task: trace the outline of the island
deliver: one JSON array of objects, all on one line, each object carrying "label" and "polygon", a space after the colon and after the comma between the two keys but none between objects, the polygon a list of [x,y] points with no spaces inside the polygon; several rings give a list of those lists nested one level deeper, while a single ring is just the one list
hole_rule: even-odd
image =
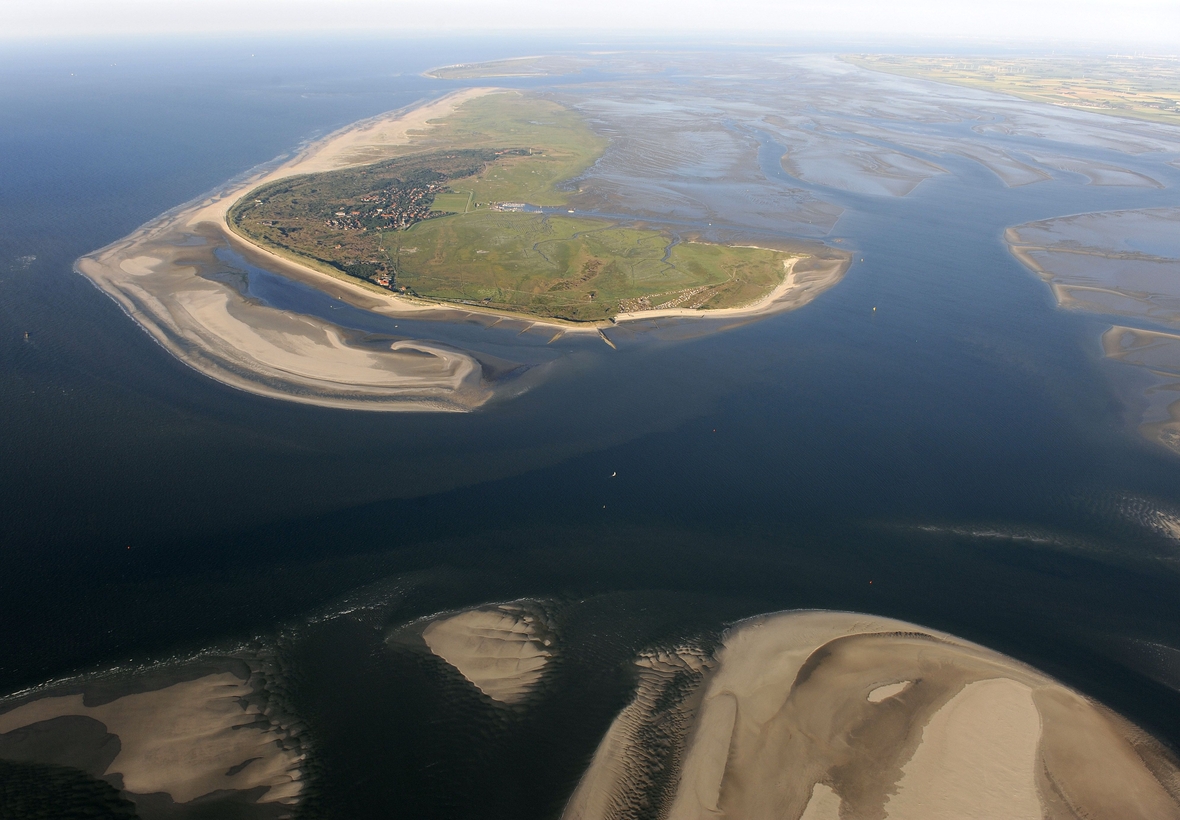
[{"label": "island", "polygon": [[[781,229],[742,228],[745,212],[709,220],[653,218],[643,212],[643,197],[608,209],[580,192],[617,137],[605,134],[571,105],[543,93],[469,87],[422,104],[355,123],[154,220],[127,237],[78,260],[75,268],[111,297],[164,348],[197,371],[240,390],[286,400],[348,409],[466,411],[481,406],[499,392],[517,396],[552,368],[545,367],[576,349],[618,349],[613,330],[629,325],[628,340],[660,329],[659,323],[723,319],[686,335],[712,332],[807,304],[840,281],[852,262],[852,253]],[[265,275],[305,289],[294,307],[260,299],[252,283]],[[503,336],[486,350],[453,330],[474,323]],[[562,343],[561,349],[542,355],[514,340],[527,336]]]},{"label": "island", "polygon": [[229,210],[228,225],[240,238],[329,275],[343,274],[403,295],[567,322],[602,321],[649,310],[742,308],[754,305],[788,279],[801,255],[781,249],[708,243],[664,229],[567,209],[572,194],[567,184],[599,160],[607,144],[577,113],[541,98],[501,92],[471,100],[413,144],[414,153],[372,164],[282,179],[249,192]]}]

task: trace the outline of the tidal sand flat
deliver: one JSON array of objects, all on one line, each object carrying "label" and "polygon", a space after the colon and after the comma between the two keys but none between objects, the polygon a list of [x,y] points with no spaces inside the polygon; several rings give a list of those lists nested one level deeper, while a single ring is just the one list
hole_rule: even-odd
[{"label": "tidal sand flat", "polygon": [[708,651],[700,647],[686,644],[670,649],[645,651],[634,661],[638,669],[637,684],[632,700],[613,721],[563,812],[562,818],[608,818],[632,816],[645,809],[654,816],[662,816],[676,787],[678,768],[675,764],[683,754],[687,737],[692,730],[694,711],[699,705],[699,697],[694,696],[706,671],[716,666],[716,661]]},{"label": "tidal sand flat", "polygon": [[554,653],[553,636],[540,613],[520,604],[502,604],[467,611],[432,621],[422,632],[422,637],[431,652],[451,665],[470,683],[494,701],[513,705],[524,700],[537,685]]},{"label": "tidal sand flat", "polygon": [[1180,327],[1180,209],[1160,208],[1082,214],[1035,222],[1010,228],[1005,235],[1012,254],[1048,283],[1061,307],[1121,317],[1125,323],[1114,324],[1103,336],[1103,350],[1109,358],[1137,367],[1150,386],[1144,391],[1139,380],[1140,430],[1150,438],[1180,452],[1180,346],[1176,340]]},{"label": "tidal sand flat", "polygon": [[288,816],[301,795],[304,753],[297,732],[283,723],[268,700],[260,674],[243,661],[223,663],[220,670],[207,668],[162,670],[117,682],[109,680],[67,687],[68,694],[58,694],[55,689],[0,705],[0,751],[5,759],[43,767],[70,767],[114,786],[143,819],[189,816],[188,811],[225,812],[237,817],[277,818]]},{"label": "tidal sand flat", "polygon": [[924,180],[947,172],[944,168],[922,159],[868,141],[810,131],[799,127],[806,122],[802,117],[766,117],[765,124],[780,134],[786,151],[781,161],[784,168],[795,177],[833,188],[865,194],[905,196]]},{"label": "tidal sand flat", "polygon": [[[571,338],[593,339],[623,324],[635,336],[653,320],[700,321],[706,331],[804,306],[837,284],[848,270],[853,254],[820,243],[841,218],[847,195],[910,196],[924,181],[947,176],[962,158],[980,164],[1012,189],[1078,173],[1094,185],[1153,188],[1159,183],[1119,157],[1175,150],[1178,143],[1145,123],[1103,119],[955,89],[918,93],[906,82],[822,58],[749,59],[741,92],[711,73],[716,66],[667,55],[603,56],[576,59],[541,57],[463,68],[462,77],[493,74],[579,77],[526,93],[496,89],[464,89],[415,109],[364,120],[308,147],[288,162],[233,183],[214,196],[168,214],[127,239],[80,260],[77,265],[176,356],[227,384],[271,396],[348,408],[464,410],[483,405],[500,389],[471,340],[448,341],[450,324],[513,317]],[[378,316],[432,321],[433,330],[395,338],[352,332],[321,316],[246,299],[228,283],[223,250],[228,248],[251,264],[311,286]],[[627,73],[626,83],[577,73],[591,66]],[[682,83],[661,79],[669,68],[682,73]]]},{"label": "tidal sand flat", "polygon": [[[656,675],[649,657],[642,657],[636,696],[611,727],[563,815],[568,818],[621,817],[643,804],[672,819],[769,816],[823,820],[841,818],[1180,818],[1180,768],[1169,752],[1123,718],[1015,660],[946,634],[887,618],[838,612],[800,611],[762,616],[736,624],[708,657],[691,648],[669,650]],[[652,766],[654,745],[674,751]],[[664,669],[683,670],[677,680]]]},{"label": "tidal sand flat", "polygon": [[[931,88],[828,58],[752,56],[741,61],[742,85],[725,79],[733,66],[715,57],[635,54],[545,57],[454,67],[433,73],[439,83],[496,75],[563,78],[529,92],[464,88],[422,106],[365,120],[310,145],[290,160],[233,182],[212,196],[178,208],[126,238],[79,260],[77,266],[169,351],[203,373],[240,389],[295,401],[367,409],[468,410],[505,391],[497,374],[525,372],[524,361],[495,366],[456,325],[500,320],[529,321],[555,338],[611,341],[612,326],[629,325],[619,336],[639,337],[655,318],[698,323],[704,333],[807,305],[842,280],[854,255],[821,242],[865,195],[899,199],[958,174],[964,159],[990,170],[1010,189],[1049,181],[1151,190],[1161,184],[1129,158],[1177,151],[1180,141],[1149,123],[1104,118],[946,86]],[[380,318],[430,320],[431,329],[356,332],[296,300],[289,305],[264,302],[233,286],[234,254],[246,264],[301,282]]]},{"label": "tidal sand flat", "polygon": [[[410,409],[463,410],[483,404],[491,392],[481,384],[479,362],[461,351],[413,341],[360,345],[340,328],[313,316],[281,311],[244,298],[229,285],[200,273],[216,263],[211,250],[232,240],[224,221],[229,207],[248,190],[277,179],[376,161],[405,146],[411,134],[483,90],[462,91],[409,112],[396,112],[356,124],[307,147],[288,163],[232,184],[212,196],[174,210],[122,240],[77,261],[77,269],[118,302],[124,310],[170,352],[199,371],[233,387],[269,396],[328,406],[387,410]],[[290,269],[291,262],[252,247],[251,257],[282,272]],[[383,307],[358,286],[330,279],[330,288],[357,290],[355,296],[375,308]],[[305,275],[326,279],[321,272],[301,271]],[[414,313],[415,305],[403,305],[404,313]]]}]

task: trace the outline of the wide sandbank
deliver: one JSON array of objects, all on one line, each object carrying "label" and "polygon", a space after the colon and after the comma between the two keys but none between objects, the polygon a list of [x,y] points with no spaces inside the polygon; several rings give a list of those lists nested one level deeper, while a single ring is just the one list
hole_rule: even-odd
[{"label": "wide sandbank", "polygon": [[511,705],[525,700],[541,680],[556,650],[552,635],[541,612],[520,603],[511,603],[486,606],[436,618],[424,627],[420,636],[431,652],[451,666],[478,690],[494,701]]},{"label": "wide sandbank", "polygon": [[947,634],[887,618],[843,612],[797,611],[760,616],[734,625],[711,653],[684,646],[640,657],[636,697],[612,724],[562,816],[583,819],[623,816],[640,804],[671,820],[766,817],[788,820],[983,818],[1180,818],[1180,765],[1166,749],[1124,719],[1034,669],[998,653]]},{"label": "wide sandbank", "polygon": [[298,730],[276,711],[265,687],[266,674],[257,662],[231,658],[140,671],[134,675],[110,676],[56,684],[48,690],[15,697],[0,705],[0,758],[50,766],[68,766],[110,783],[135,805],[137,814],[145,819],[185,816],[188,810],[238,817],[276,818],[288,815],[302,795],[305,754]]}]

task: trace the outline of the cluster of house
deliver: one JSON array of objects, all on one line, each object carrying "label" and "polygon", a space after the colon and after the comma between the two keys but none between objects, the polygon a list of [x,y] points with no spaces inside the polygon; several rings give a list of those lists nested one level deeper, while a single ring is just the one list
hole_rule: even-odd
[{"label": "cluster of house", "polygon": [[434,197],[444,186],[436,181],[424,184],[405,184],[363,196],[359,200],[365,207],[343,208],[334,212],[333,216],[324,222],[327,227],[338,230],[404,229],[435,214],[432,210]]},{"label": "cluster of house", "polygon": [[[652,295],[620,300],[619,305],[620,312],[627,313],[682,307],[693,309],[700,307],[712,297],[713,286],[707,285],[669,293]],[[663,299],[672,295],[671,299]]]}]

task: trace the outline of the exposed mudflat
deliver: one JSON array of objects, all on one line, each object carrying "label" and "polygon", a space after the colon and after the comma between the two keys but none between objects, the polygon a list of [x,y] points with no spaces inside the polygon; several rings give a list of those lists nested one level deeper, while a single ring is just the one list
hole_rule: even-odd
[{"label": "exposed mudflat", "polygon": [[1120,318],[1102,337],[1103,352],[1112,359],[1139,368],[1142,379],[1126,381],[1125,392],[1138,392],[1139,424],[1145,435],[1180,452],[1180,290],[1180,208],[1160,208],[1080,214],[1030,223],[1010,228],[1005,236],[1014,255],[1049,283],[1060,306]]}]

